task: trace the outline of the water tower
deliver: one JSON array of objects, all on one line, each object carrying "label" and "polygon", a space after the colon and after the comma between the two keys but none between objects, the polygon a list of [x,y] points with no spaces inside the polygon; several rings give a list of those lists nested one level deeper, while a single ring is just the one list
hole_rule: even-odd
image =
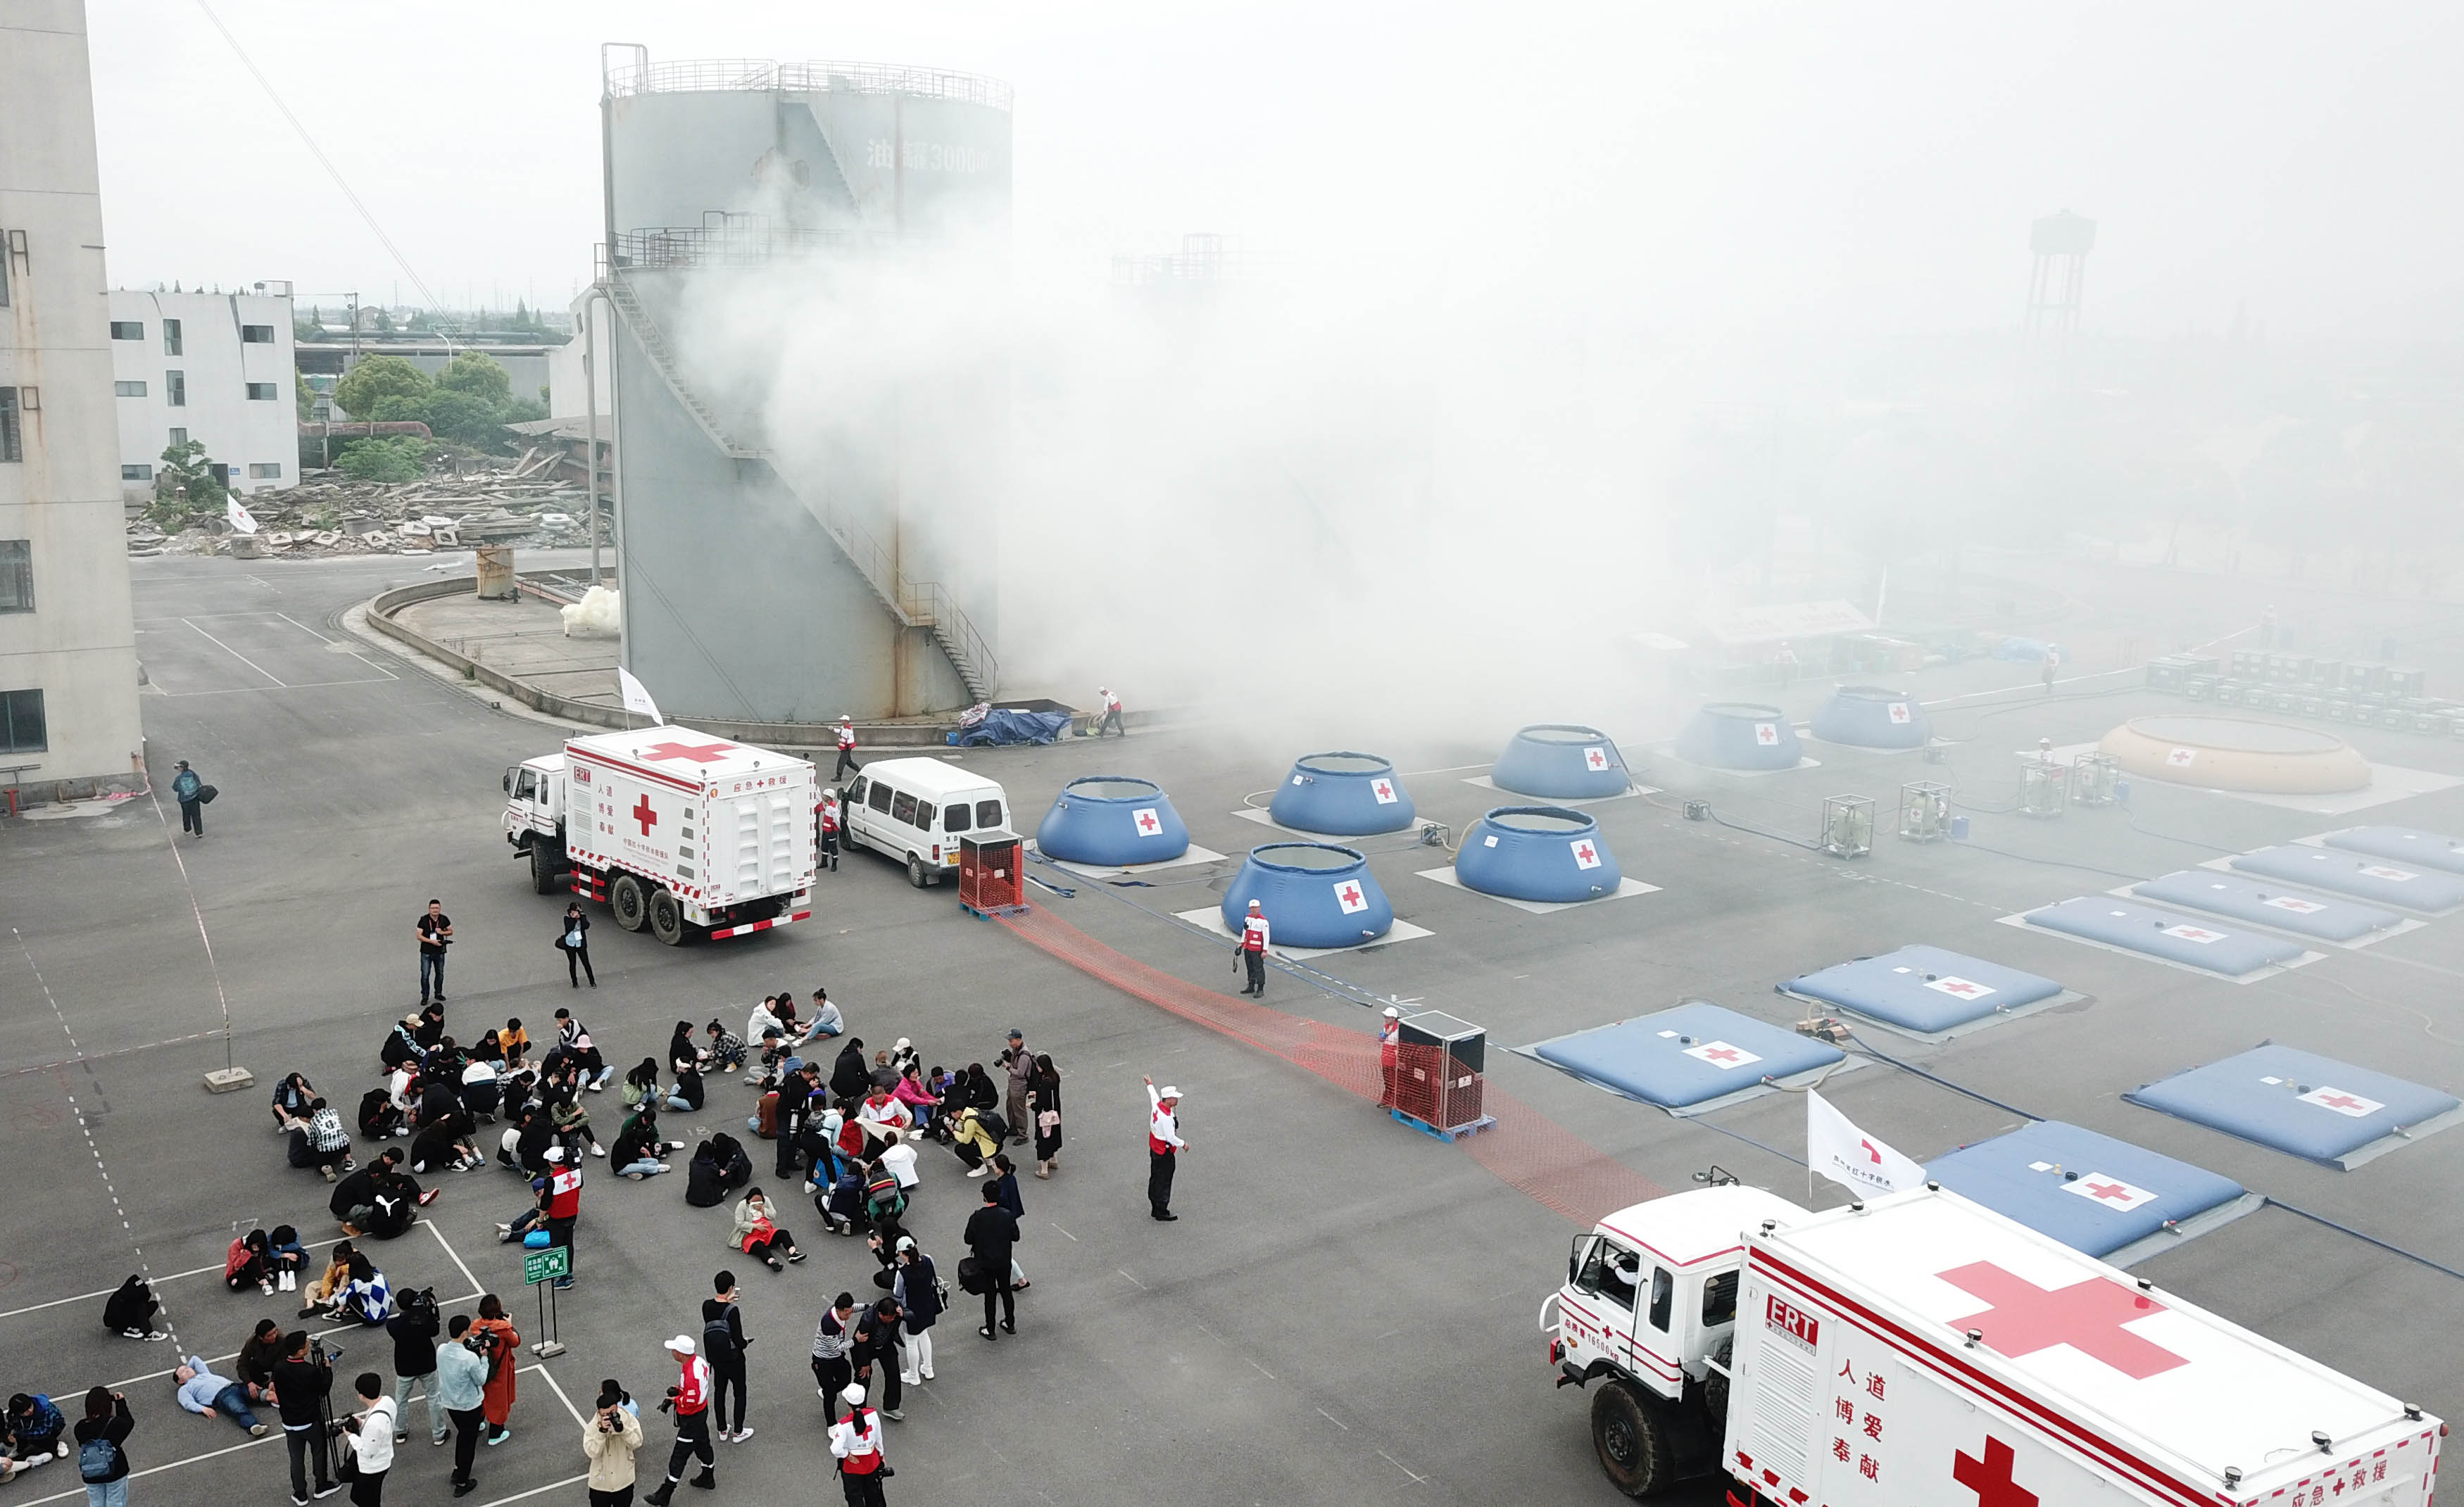
[{"label": "water tower", "polygon": [[2084,263],[2095,243],[2097,223],[2066,209],[2033,223],[2030,242],[2034,255],[2026,325],[2032,340],[2041,340],[2057,350],[2067,346],[2075,335],[2083,300]]},{"label": "water tower", "polygon": [[606,301],[617,441],[616,491],[625,662],[672,716],[718,724],[803,724],[920,713],[966,706],[997,694],[995,544],[1006,453],[1008,375],[997,351],[937,348],[919,365],[887,351],[867,298],[887,290],[913,302],[919,284],[951,300],[1005,259],[1011,194],[1011,90],[999,81],[935,69],[843,62],[659,61],[629,43],[603,49],[604,247],[590,301]]}]

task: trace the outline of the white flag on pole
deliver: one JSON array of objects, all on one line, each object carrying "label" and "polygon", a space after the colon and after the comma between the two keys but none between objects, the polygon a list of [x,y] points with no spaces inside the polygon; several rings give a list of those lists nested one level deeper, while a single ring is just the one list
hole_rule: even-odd
[{"label": "white flag on pole", "polygon": [[1922,1186],[1925,1179],[1924,1168],[1878,1139],[1863,1132],[1815,1092],[1807,1091],[1809,1163],[1813,1170],[1865,1197]]},{"label": "white flag on pole", "polygon": [[253,535],[257,532],[258,525],[247,509],[242,505],[236,493],[227,494],[227,522],[234,532],[245,535]]},{"label": "white flag on pole", "polygon": [[655,724],[664,726],[664,718],[648,689],[630,671],[620,666],[618,671],[623,703],[627,711],[647,716]]}]

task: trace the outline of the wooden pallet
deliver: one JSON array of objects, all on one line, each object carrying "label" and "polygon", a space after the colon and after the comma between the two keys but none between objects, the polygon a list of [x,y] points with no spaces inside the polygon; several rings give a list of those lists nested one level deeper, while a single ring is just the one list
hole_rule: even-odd
[{"label": "wooden pallet", "polygon": [[1495,1125],[1497,1122],[1493,1116],[1485,1116],[1468,1124],[1452,1127],[1441,1127],[1398,1109],[1390,1107],[1388,1112],[1394,1120],[1433,1138],[1451,1143]]}]

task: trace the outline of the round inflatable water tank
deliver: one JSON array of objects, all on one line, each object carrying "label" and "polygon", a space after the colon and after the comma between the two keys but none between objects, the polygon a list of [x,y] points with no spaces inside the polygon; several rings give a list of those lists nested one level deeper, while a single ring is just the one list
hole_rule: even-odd
[{"label": "round inflatable water tank", "polygon": [[1353,849],[1327,843],[1281,842],[1254,847],[1221,901],[1221,914],[1228,929],[1239,932],[1251,898],[1262,902],[1273,944],[1313,948],[1351,947],[1385,934],[1394,925],[1393,907],[1367,868],[1365,855]]},{"label": "round inflatable water tank", "polygon": [[2133,719],[2106,733],[2098,746],[2133,775],[2211,789],[2280,794],[2343,793],[2367,788],[2373,779],[2370,762],[2344,740],[2316,728],[2220,715],[2167,714]]},{"label": "round inflatable water tank", "polygon": [[1577,725],[1532,725],[1516,732],[1491,770],[1490,778],[1498,788],[1523,795],[1554,799],[1598,798],[1624,795],[1632,786],[1630,775],[1615,743],[1598,730]]},{"label": "round inflatable water tank", "polygon": [[1567,903],[1586,901],[1616,893],[1622,880],[1618,865],[1599,839],[1597,824],[1591,817],[1567,806],[1503,806],[1490,810],[1465,832],[1456,855],[1455,875],[1463,885],[1482,892],[1523,901]]},{"label": "round inflatable water tank", "polygon": [[1849,746],[1895,750],[1924,747],[1929,736],[1929,722],[1918,702],[1906,691],[1872,686],[1845,686],[1837,688],[1814,717],[1809,728],[1813,736],[1823,741]]},{"label": "round inflatable water tank", "polygon": [[1393,770],[1391,762],[1377,755],[1353,752],[1328,752],[1302,756],[1270,801],[1269,814],[1274,821],[1287,828],[1337,836],[1364,836],[1402,830],[1415,820],[1415,805]]},{"label": "round inflatable water tank", "polygon": [[1059,861],[1119,867],[1175,860],[1185,854],[1191,842],[1187,829],[1162,790],[1152,781],[1129,776],[1096,775],[1075,779],[1067,783],[1040,825],[1035,838],[1041,853]]},{"label": "round inflatable water tank", "polygon": [[1746,703],[1709,703],[1700,708],[1676,738],[1675,751],[1680,759],[1712,768],[1745,771],[1793,769],[1801,759],[1801,745],[1782,708]]}]

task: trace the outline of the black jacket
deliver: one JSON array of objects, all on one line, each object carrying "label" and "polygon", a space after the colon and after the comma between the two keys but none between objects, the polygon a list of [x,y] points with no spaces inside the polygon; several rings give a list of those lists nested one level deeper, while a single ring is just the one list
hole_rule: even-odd
[{"label": "black jacket", "polygon": [[701,1308],[703,1322],[703,1354],[715,1365],[738,1362],[748,1342],[744,1334],[740,1308],[735,1303],[724,1302],[714,1297],[704,1300]]},{"label": "black jacket", "polygon": [[133,1431],[134,1421],[123,1398],[115,1397],[112,1416],[103,1419],[84,1418],[75,1424],[73,1433],[81,1458],[84,1445],[98,1439],[107,1441],[110,1447],[111,1465],[105,1473],[94,1475],[85,1474],[80,1457],[80,1478],[97,1483],[105,1483],[122,1479],[130,1474],[129,1463],[121,1447]]},{"label": "black jacket", "polygon": [[860,1047],[851,1044],[843,1048],[836,1060],[829,1081],[830,1092],[843,1101],[853,1101],[865,1097],[870,1085],[869,1068]]},{"label": "black jacket", "polygon": [[423,1307],[415,1317],[408,1309],[390,1320],[385,1326],[394,1343],[394,1371],[398,1377],[424,1376],[437,1369],[436,1341],[441,1327],[439,1316],[433,1308]]},{"label": "black jacket", "polygon": [[1015,1217],[999,1205],[984,1205],[971,1215],[964,1230],[963,1240],[990,1275],[1008,1273],[1015,1245],[1023,1238]]},{"label": "black jacket", "polygon": [[333,1372],[329,1365],[286,1358],[276,1363],[273,1368],[281,1419],[286,1426],[312,1425],[319,1422],[333,1385]]},{"label": "black jacket", "polygon": [[337,1220],[347,1220],[355,1208],[373,1205],[375,1201],[376,1187],[372,1163],[341,1177],[329,1200],[329,1211]]}]

